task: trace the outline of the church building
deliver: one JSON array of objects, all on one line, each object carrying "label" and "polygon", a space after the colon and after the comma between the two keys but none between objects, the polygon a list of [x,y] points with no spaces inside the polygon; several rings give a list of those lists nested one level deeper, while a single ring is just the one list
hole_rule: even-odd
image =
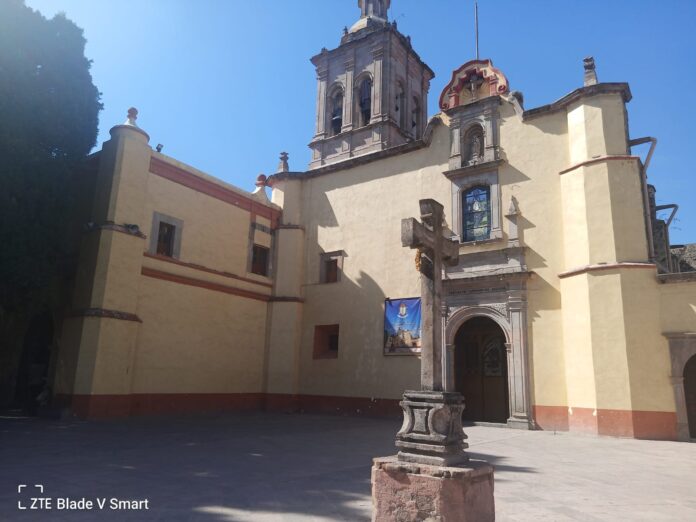
[{"label": "church building", "polygon": [[401,219],[420,216],[419,199],[432,198],[444,206],[448,237],[458,242],[458,260],[443,271],[443,344],[452,357],[455,388],[465,396],[464,420],[498,424],[520,429],[562,430],[625,437],[677,440],[696,438],[696,269],[680,253],[694,249],[669,245],[669,221],[657,218],[669,209],[655,204],[655,188],[649,184],[649,164],[656,139],[631,135],[627,108],[632,96],[627,83],[599,83],[592,58],[585,59],[583,85],[544,106],[529,108],[503,72],[488,59],[470,60],[454,70],[435,107],[428,107],[429,85],[435,74],[387,16],[391,0],[359,0],[360,16],[334,49],[323,49],[310,60],[317,70],[315,134],[308,137],[311,157],[307,170],[292,171],[285,153],[275,174],[258,177],[253,193],[234,187],[152,148],[133,108],[80,174],[84,231],[71,303],[58,318],[48,374],[53,406],[86,418],[217,410],[269,410],[399,416],[402,392],[420,387],[419,332],[404,322],[390,329],[387,318],[419,313],[420,277],[412,250],[401,245]]}]

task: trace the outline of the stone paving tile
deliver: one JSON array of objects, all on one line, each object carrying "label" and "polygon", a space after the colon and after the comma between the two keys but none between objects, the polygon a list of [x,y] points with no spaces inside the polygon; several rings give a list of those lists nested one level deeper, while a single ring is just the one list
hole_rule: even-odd
[{"label": "stone paving tile", "polygon": [[[372,457],[393,454],[393,438],[400,424],[399,419],[364,419],[307,415],[241,414],[186,417],[156,417],[107,421],[52,421],[40,419],[0,419],[0,520],[103,521],[287,522],[366,521],[371,518],[370,465]],[[567,433],[531,432],[477,426],[466,428],[472,456],[488,460],[495,465],[497,519],[501,521],[677,521],[696,520],[696,444],[576,436]],[[44,484],[47,496],[149,498],[151,510],[129,512],[17,511],[18,483]]]}]

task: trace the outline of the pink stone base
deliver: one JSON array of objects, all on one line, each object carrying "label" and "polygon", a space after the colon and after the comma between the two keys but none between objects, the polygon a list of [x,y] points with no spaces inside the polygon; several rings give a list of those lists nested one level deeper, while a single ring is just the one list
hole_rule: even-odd
[{"label": "pink stone base", "polygon": [[493,467],[484,461],[470,460],[465,467],[441,467],[401,462],[395,457],[374,458],[372,472],[373,522],[410,522],[414,521],[451,522],[486,522],[495,520]]}]

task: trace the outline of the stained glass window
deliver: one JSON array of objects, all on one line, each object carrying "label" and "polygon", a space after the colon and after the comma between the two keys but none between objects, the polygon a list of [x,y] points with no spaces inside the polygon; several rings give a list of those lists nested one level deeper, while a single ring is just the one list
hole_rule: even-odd
[{"label": "stained glass window", "polygon": [[490,238],[491,223],[490,200],[490,187],[486,186],[478,186],[470,189],[463,193],[463,232],[464,241],[474,241]]}]

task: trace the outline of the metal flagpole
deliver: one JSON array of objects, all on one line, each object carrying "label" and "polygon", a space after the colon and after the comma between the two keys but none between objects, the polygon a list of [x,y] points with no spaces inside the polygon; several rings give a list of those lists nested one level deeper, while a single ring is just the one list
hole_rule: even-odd
[{"label": "metal flagpole", "polygon": [[478,12],[478,4],[477,0],[475,0],[475,29],[476,51],[476,60],[479,60],[479,33]]}]

